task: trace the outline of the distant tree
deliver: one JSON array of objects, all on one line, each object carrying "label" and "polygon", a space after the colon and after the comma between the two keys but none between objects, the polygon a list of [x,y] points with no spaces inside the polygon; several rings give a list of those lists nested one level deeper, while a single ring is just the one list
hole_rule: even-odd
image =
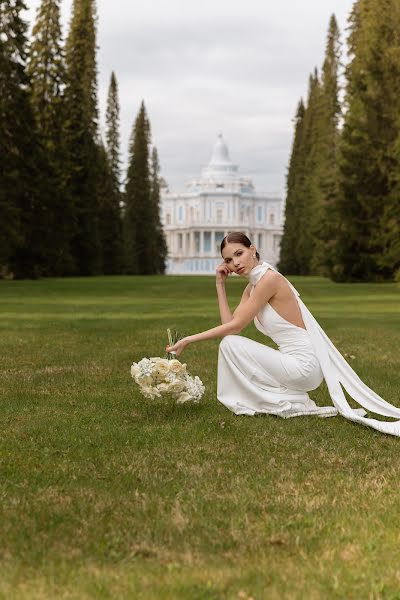
[{"label": "distant tree", "polygon": [[96,16],[94,0],[74,0],[72,17],[66,45],[66,63],[67,69],[65,95],[65,138],[67,153],[66,167],[68,192],[71,198],[74,221],[74,233],[72,239],[72,250],[76,272],[81,275],[90,275],[100,272],[101,261],[99,231],[98,168],[97,161],[99,157],[98,140],[97,79],[96,58]]},{"label": "distant tree", "polygon": [[29,96],[29,79],[26,71],[27,49],[27,25],[21,17],[21,11],[26,10],[26,4],[21,0],[0,0],[0,154],[1,158],[0,179],[0,268],[3,274],[12,273],[17,277],[37,277],[45,271],[47,231],[48,195],[43,182],[43,175],[46,171],[46,162],[37,138],[34,118]]},{"label": "distant tree", "polygon": [[103,144],[101,143],[98,150],[98,157],[97,161],[98,171],[98,177],[97,181],[98,187],[99,217],[98,221],[99,227],[99,235],[101,251],[101,272],[105,274],[116,274],[121,273],[123,265],[122,228],[119,203],[121,195],[119,191],[115,186],[115,181],[107,152]]},{"label": "distant tree", "polygon": [[301,266],[298,260],[296,249],[298,230],[300,199],[299,201],[300,191],[303,186],[303,172],[304,164],[302,150],[302,145],[304,122],[305,107],[302,99],[300,99],[297,109],[294,124],[294,137],[286,182],[286,187],[285,220],[278,268],[284,273],[291,274],[297,274],[301,272]]},{"label": "distant tree", "polygon": [[59,0],[42,0],[37,12],[36,20],[33,30],[33,38],[29,50],[28,73],[30,80],[32,106],[35,114],[36,124],[48,165],[48,171],[46,184],[51,200],[49,204],[48,220],[49,224],[47,252],[48,274],[61,275],[69,273],[74,269],[70,249],[70,243],[72,232],[72,221],[71,208],[66,186],[66,177],[64,171],[66,158],[63,135],[63,92],[65,85],[65,68],[60,19]]},{"label": "distant tree", "polygon": [[153,147],[151,155],[150,188],[150,200],[153,211],[153,225],[154,229],[152,257],[153,261],[153,272],[156,273],[164,274],[166,266],[165,262],[167,257],[168,251],[166,240],[161,222],[160,213],[160,186],[161,182],[160,173],[160,167],[157,149]]},{"label": "distant tree", "polygon": [[108,92],[106,115],[106,145],[109,163],[116,185],[119,190],[120,178],[120,145],[119,122],[119,114],[120,112],[118,94],[118,87],[116,77],[114,72],[112,72]]},{"label": "distant tree", "polygon": [[300,149],[302,174],[297,197],[297,225],[296,256],[299,266],[299,274],[308,275],[311,271],[311,262],[315,244],[313,226],[319,200],[318,178],[320,159],[321,137],[320,124],[321,102],[321,86],[316,68],[309,80],[309,87],[306,110],[304,114]]},{"label": "distant tree", "polygon": [[347,80],[344,123],[340,146],[340,192],[338,202],[339,223],[332,276],[339,281],[366,281],[387,279],[393,277],[394,270],[399,263],[397,238],[398,208],[398,149],[400,102],[400,8],[398,0],[357,0],[354,5],[349,22],[350,35],[348,41],[350,61],[346,69]]},{"label": "distant tree", "polygon": [[150,125],[143,100],[135,122],[130,141],[129,160],[125,191],[124,234],[125,258],[125,268],[127,273],[134,274],[153,274],[153,259],[152,255],[154,230],[153,223],[153,209],[150,197],[151,188],[149,163]]},{"label": "distant tree", "polygon": [[338,221],[336,207],[338,195],[338,166],[339,120],[341,113],[341,107],[339,99],[339,85],[338,81],[340,61],[340,35],[336,19],[333,14],[330,20],[325,58],[322,69],[320,94],[319,98],[318,133],[318,150],[316,178],[317,192],[317,200],[311,222],[311,233],[313,240],[313,249],[310,264],[310,272],[326,275],[330,273],[334,259],[332,255],[334,250]]}]

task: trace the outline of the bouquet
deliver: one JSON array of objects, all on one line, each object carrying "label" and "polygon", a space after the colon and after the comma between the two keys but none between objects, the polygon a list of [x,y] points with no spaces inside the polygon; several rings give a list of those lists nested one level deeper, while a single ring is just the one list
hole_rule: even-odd
[{"label": "bouquet", "polygon": [[[204,393],[205,388],[202,382],[198,376],[193,377],[187,371],[187,365],[182,363],[174,357],[174,353],[168,353],[166,358],[156,357],[142,359],[137,363],[134,362],[131,367],[131,376],[139,386],[141,394],[147,398],[152,399],[166,395],[171,396],[179,403],[190,401],[198,403]],[[172,337],[170,329],[167,330],[169,343],[171,346],[181,338],[177,332]]]}]

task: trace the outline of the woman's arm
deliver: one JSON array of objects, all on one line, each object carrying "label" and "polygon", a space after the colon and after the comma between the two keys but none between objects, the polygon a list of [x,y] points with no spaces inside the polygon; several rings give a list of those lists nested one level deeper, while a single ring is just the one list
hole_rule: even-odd
[{"label": "woman's arm", "polygon": [[279,279],[279,275],[272,271],[268,271],[259,281],[254,289],[253,293],[244,304],[241,303],[235,311],[231,321],[205,331],[184,338],[172,346],[167,346],[167,352],[175,352],[178,357],[188,344],[233,334],[237,334],[252,321],[261,309],[277,291],[277,286]]},{"label": "woman's arm", "polygon": [[225,287],[225,283],[216,281],[216,286],[219,308],[221,323],[224,324],[228,323],[232,320],[233,316],[228,303]]}]

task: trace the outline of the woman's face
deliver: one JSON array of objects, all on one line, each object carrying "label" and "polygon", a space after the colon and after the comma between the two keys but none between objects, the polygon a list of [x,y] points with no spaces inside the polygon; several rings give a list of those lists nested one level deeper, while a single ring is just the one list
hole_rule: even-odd
[{"label": "woman's face", "polygon": [[227,243],[223,249],[222,254],[225,263],[228,267],[230,271],[236,273],[240,276],[246,276],[254,267],[259,262],[257,258],[252,258],[256,251],[255,247],[252,244],[249,248],[239,243],[235,243]]}]

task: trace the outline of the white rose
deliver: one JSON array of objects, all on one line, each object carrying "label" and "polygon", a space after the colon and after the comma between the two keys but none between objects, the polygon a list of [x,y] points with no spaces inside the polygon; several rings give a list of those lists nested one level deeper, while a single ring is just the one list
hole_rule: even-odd
[{"label": "white rose", "polygon": [[168,361],[169,363],[169,371],[173,373],[179,373],[186,370],[186,364],[182,364],[179,360],[175,359],[173,359]]},{"label": "white rose", "polygon": [[139,372],[139,368],[137,363],[134,362],[131,367],[131,376],[134,377]]},{"label": "white rose", "polygon": [[177,399],[177,403],[183,403],[187,401],[189,401],[193,398],[186,392],[182,392]]},{"label": "white rose", "polygon": [[161,393],[170,391],[169,390],[169,385],[165,383],[159,383],[156,387]]},{"label": "white rose", "polygon": [[179,379],[175,379],[175,380],[168,384],[168,392],[174,394],[182,392],[185,388],[185,382]]}]

